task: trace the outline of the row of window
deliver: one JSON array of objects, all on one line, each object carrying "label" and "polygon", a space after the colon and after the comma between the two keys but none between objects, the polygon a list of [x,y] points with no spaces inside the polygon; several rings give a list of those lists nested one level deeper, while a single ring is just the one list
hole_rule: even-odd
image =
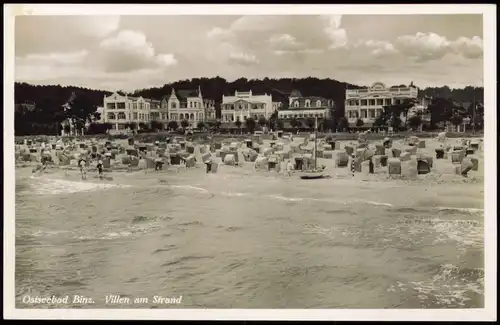
[{"label": "row of window", "polygon": [[[317,100],[315,105],[312,107],[321,107],[323,106],[321,100]],[[305,100],[304,108],[305,107],[311,107],[311,101],[309,100]],[[294,107],[300,107],[300,102],[298,101],[294,101],[293,106]]]},{"label": "row of window", "polygon": [[[154,112],[150,114],[138,113],[128,113],[128,120],[138,120],[142,121],[159,120],[167,120],[168,118],[167,113]],[[171,120],[203,120],[205,116],[204,113],[191,114],[185,113],[176,114],[178,113],[173,113],[169,115]],[[117,113],[107,113],[107,120],[127,120],[127,114],[123,112]],[[208,118],[215,118],[215,113],[206,115]]]},{"label": "row of window", "polygon": [[134,102],[132,103],[128,103],[128,105],[124,102],[113,102],[109,103],[106,103],[106,108],[111,110],[116,109],[127,109],[125,108],[134,109],[141,109],[139,110],[145,109],[149,109],[150,105],[147,103],[141,103],[143,102],[138,103]]},{"label": "row of window", "polygon": [[267,104],[253,104],[247,103],[245,104],[223,104],[222,106],[222,110],[233,110],[238,109],[236,110],[251,109],[266,109]]},{"label": "row of window", "polygon": [[291,113],[282,113],[278,115],[280,116],[278,117],[287,119],[296,118],[313,118],[317,117],[320,118],[324,118],[326,114],[322,113],[295,113],[297,114]]},{"label": "row of window", "polygon": [[372,99],[352,100],[347,100],[346,103],[347,106],[381,106],[386,105],[399,104],[403,102],[404,101],[400,99],[387,98],[383,99]]},{"label": "row of window", "polygon": [[363,109],[358,112],[357,110],[352,110],[346,111],[346,113],[348,118],[370,118],[374,119],[378,117],[384,111],[381,109],[371,109],[369,110]]},{"label": "row of window", "polygon": [[[223,113],[222,117],[222,121],[227,122],[234,122],[239,119],[239,116],[236,116],[232,114],[228,114],[224,115]],[[252,118],[257,121],[262,115],[254,114],[250,114],[248,115],[244,115],[242,116],[243,120],[244,121],[251,117]]]}]

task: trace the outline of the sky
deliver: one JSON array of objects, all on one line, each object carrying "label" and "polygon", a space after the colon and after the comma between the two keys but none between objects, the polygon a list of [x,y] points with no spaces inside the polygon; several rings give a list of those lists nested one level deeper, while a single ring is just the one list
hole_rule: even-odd
[{"label": "sky", "polygon": [[436,15],[312,15],[180,16],[17,16],[15,22],[15,80],[36,84],[55,84],[81,86],[96,89],[129,91],[163,85],[181,79],[219,76],[231,81],[241,77],[252,78],[309,77],[330,78],[359,85],[370,85],[379,80],[389,85],[413,83],[421,88],[447,85],[453,88],[483,85],[483,15],[443,14]]}]

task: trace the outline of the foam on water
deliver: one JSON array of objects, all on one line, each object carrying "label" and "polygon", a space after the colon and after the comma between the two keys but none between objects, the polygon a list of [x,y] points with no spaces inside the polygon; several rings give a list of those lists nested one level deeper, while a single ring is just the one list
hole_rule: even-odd
[{"label": "foam on water", "polygon": [[480,305],[483,301],[477,301],[477,297],[484,295],[484,269],[479,268],[471,269],[462,269],[452,264],[440,265],[436,273],[431,279],[420,281],[412,281],[407,283],[397,282],[386,290],[392,292],[407,292],[407,294],[417,298],[422,308],[438,306],[449,308],[462,308],[467,306],[472,301],[476,304]]},{"label": "foam on water", "polygon": [[102,190],[106,190],[116,188],[125,188],[132,187],[129,185],[120,184],[98,183],[93,183],[89,181],[74,181],[58,179],[46,178],[32,178],[36,181],[30,183],[32,191],[36,194],[41,195],[68,194],[72,193],[85,192],[90,192]]}]

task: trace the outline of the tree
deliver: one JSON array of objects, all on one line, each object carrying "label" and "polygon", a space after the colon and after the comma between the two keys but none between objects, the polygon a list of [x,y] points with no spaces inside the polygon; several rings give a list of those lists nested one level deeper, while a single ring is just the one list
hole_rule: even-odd
[{"label": "tree", "polygon": [[266,126],[267,122],[266,118],[264,116],[260,116],[258,120],[258,124],[262,127]]},{"label": "tree", "polygon": [[418,115],[414,115],[409,118],[408,123],[411,128],[415,130],[419,128],[422,123],[422,119],[420,115],[416,114]]},{"label": "tree", "polygon": [[173,120],[175,121],[172,121],[168,122],[167,127],[172,130],[175,131],[179,128],[179,126],[177,122],[178,121]]},{"label": "tree", "polygon": [[310,129],[311,127],[311,129],[315,127],[315,120],[312,118],[307,118],[306,123],[307,124]]},{"label": "tree", "polygon": [[138,126],[136,122],[130,122],[126,124],[127,127],[132,131],[138,130],[137,129]]},{"label": "tree", "polygon": [[245,127],[248,132],[253,133],[255,129],[256,124],[254,119],[250,117],[245,120]]},{"label": "tree", "polygon": [[454,126],[458,126],[462,124],[463,122],[463,117],[457,114],[455,114],[451,117],[450,121]]},{"label": "tree", "polygon": [[163,130],[163,123],[162,123],[158,121],[154,120],[152,121],[151,122],[151,129],[156,131],[160,131]]},{"label": "tree", "polygon": [[235,126],[236,125],[239,130],[240,128],[240,132],[241,134],[241,129],[242,123],[240,119],[239,118],[238,116],[235,122]]},{"label": "tree", "polygon": [[284,126],[284,124],[282,120],[277,120],[276,123],[276,127],[278,130],[282,130]]},{"label": "tree", "polygon": [[197,128],[201,130],[205,127],[205,125],[203,121],[199,121],[197,124]]},{"label": "tree", "polygon": [[181,126],[184,130],[185,129],[191,124],[185,119],[181,121]]},{"label": "tree", "polygon": [[219,120],[218,119],[215,123],[215,127],[217,130],[220,129],[220,128],[222,124],[223,123]]},{"label": "tree", "polygon": [[380,114],[375,120],[373,125],[376,127],[382,127],[386,126],[387,121],[384,118],[384,114]]},{"label": "tree", "polygon": [[347,119],[343,116],[339,118],[338,125],[339,130],[343,132],[349,129],[349,125]]},{"label": "tree", "polygon": [[292,128],[296,129],[299,124],[299,122],[295,117],[290,120],[290,124],[292,127]]},{"label": "tree", "polygon": [[364,124],[363,120],[359,118],[358,118],[356,122],[356,126],[358,127],[362,127]]},{"label": "tree", "polygon": [[71,130],[71,127],[69,123],[65,123],[67,124],[64,124],[63,129],[66,135],[70,134]]}]

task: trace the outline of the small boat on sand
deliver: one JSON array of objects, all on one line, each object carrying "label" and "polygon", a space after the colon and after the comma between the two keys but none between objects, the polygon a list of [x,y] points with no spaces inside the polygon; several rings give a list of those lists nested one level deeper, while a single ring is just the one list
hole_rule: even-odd
[{"label": "small boat on sand", "polygon": [[316,169],[318,170],[314,170],[306,171],[302,172],[300,176],[301,179],[318,179],[325,178],[324,171],[324,169]]}]

